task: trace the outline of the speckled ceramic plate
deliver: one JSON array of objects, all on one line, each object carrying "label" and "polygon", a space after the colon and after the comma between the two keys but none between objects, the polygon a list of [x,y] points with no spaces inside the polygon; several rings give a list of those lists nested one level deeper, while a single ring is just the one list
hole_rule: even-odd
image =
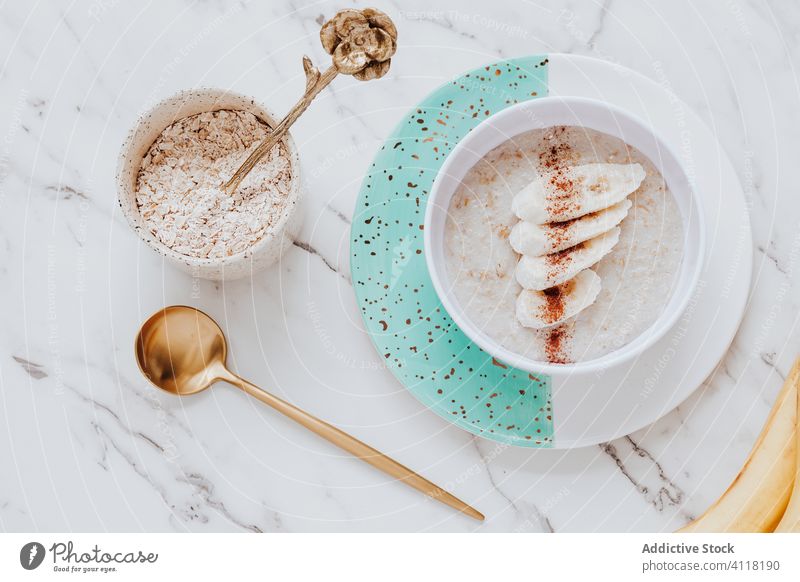
[{"label": "speckled ceramic plate", "polygon": [[[633,71],[599,60],[563,54],[514,59],[480,67],[440,87],[409,112],[380,149],[362,186],[354,216],[351,244],[351,269],[355,291],[368,332],[397,379],[429,408],[449,421],[480,436],[516,446],[565,448],[586,446],[617,438],[650,424],[679,404],[706,378],[728,347],[743,315],[751,277],[752,241],[742,188],[719,143],[693,112],[662,86]],[[430,281],[422,249],[422,228],[427,194],[441,164],[455,143],[480,121],[514,103],[546,95],[582,96],[610,102],[651,123],[694,171],[695,186],[702,197],[709,237],[702,281],[682,318],[664,338],[634,361],[598,372],[577,374],[557,379],[515,370],[480,350],[458,329],[442,307]]]}]

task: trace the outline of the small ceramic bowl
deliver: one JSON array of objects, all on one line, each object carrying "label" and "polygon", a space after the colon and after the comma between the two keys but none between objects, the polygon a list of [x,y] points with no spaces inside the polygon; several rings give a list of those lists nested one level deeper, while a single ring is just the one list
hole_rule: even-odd
[{"label": "small ceramic bowl", "polygon": [[241,278],[274,264],[291,245],[293,237],[299,229],[301,216],[298,207],[301,188],[299,156],[294,142],[288,132],[282,140],[289,154],[292,177],[292,184],[286,199],[283,213],[262,238],[250,247],[238,254],[219,258],[196,258],[177,253],[162,243],[149,231],[139,212],[136,201],[136,182],[142,159],[152,144],[164,129],[179,119],[204,112],[225,109],[248,111],[273,128],[276,123],[274,117],[267,109],[249,97],[228,91],[208,88],[183,91],[159,103],[142,115],[126,139],[121,150],[117,170],[117,183],[118,197],[123,213],[134,230],[150,247],[174,264],[198,277],[217,280]]},{"label": "small ceramic bowl", "polygon": [[[692,187],[689,175],[677,155],[651,127],[627,112],[599,101],[584,98],[548,97],[520,103],[499,112],[477,126],[455,146],[438,173],[430,193],[425,216],[424,243],[426,261],[434,287],[445,309],[464,333],[481,348],[499,360],[526,371],[560,376],[600,370],[619,365],[639,355],[664,335],[674,325],[685,309],[699,280],[705,251],[705,229],[700,202]],[[683,219],[685,240],[683,257],[676,287],[663,312],[645,332],[617,350],[599,358],[570,364],[555,364],[533,360],[508,350],[486,334],[468,318],[458,303],[448,282],[444,253],[444,230],[450,199],[469,170],[490,151],[517,135],[531,130],[559,125],[576,126],[593,129],[619,138],[648,157],[663,176],[677,203]]]}]

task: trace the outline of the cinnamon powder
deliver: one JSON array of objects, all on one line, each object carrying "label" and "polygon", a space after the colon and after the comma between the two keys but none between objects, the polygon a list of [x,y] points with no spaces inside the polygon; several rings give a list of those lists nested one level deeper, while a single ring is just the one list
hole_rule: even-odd
[{"label": "cinnamon powder", "polygon": [[545,302],[540,308],[540,315],[545,322],[550,323],[558,321],[563,316],[565,309],[565,298],[569,296],[576,283],[572,279],[562,284],[541,291],[545,297]]},{"label": "cinnamon powder", "polygon": [[541,312],[540,314],[543,320],[549,323],[557,321],[563,316],[564,310],[564,293],[559,285],[543,291],[546,301],[544,305],[540,308]]},{"label": "cinnamon powder", "polygon": [[[552,146],[539,154],[539,163],[540,167],[550,171],[552,175],[549,181],[553,191],[551,195],[547,197],[547,211],[552,214],[559,214],[569,212],[576,212],[580,210],[580,204],[576,201],[575,192],[575,185],[567,172],[567,168],[574,155],[571,147],[568,143],[562,142]],[[566,128],[562,126],[554,129],[553,137],[564,132]]]},{"label": "cinnamon powder", "polygon": [[545,342],[545,352],[547,359],[550,363],[555,363],[564,364],[569,363],[569,359],[566,353],[566,348],[569,341],[569,333],[566,325],[561,325],[548,330]]},{"label": "cinnamon powder", "polygon": [[[557,214],[578,211],[580,206],[574,195],[575,185],[565,171],[575,155],[568,143],[560,141],[539,154],[539,168],[552,172],[550,183],[554,192],[547,199],[547,210],[552,214]],[[568,363],[567,350],[569,339],[568,326],[561,325],[546,331],[545,346],[545,355],[550,363]],[[565,288],[570,282],[544,290],[546,301],[542,315],[545,320],[551,322],[556,321],[562,317],[564,310],[564,298],[567,292]],[[553,278],[562,272],[572,260],[572,252],[583,245],[576,246],[547,256],[549,268],[548,277]],[[547,236],[557,247],[569,237],[569,227],[573,221],[548,224]],[[567,129],[562,126],[554,129],[550,139],[554,139]]]}]

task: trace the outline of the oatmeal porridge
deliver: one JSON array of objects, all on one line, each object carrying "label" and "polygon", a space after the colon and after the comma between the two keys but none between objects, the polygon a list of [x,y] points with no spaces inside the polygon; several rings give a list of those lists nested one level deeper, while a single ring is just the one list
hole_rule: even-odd
[{"label": "oatmeal porridge", "polygon": [[445,255],[449,284],[465,315],[493,339],[514,353],[539,361],[563,363],[591,360],[620,348],[645,331],[663,311],[675,286],[683,254],[683,227],[679,208],[660,173],[648,158],[619,139],[587,128],[560,126],[526,132],[492,150],[468,172],[451,199],[445,229]]}]

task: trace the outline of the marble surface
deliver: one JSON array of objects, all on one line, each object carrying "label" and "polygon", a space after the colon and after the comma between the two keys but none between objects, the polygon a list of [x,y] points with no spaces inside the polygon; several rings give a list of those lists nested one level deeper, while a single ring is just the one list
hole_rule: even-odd
[{"label": "marble surface", "polygon": [[[797,330],[800,281],[800,203],[792,176],[800,153],[799,7],[787,2],[642,2],[638,0],[567,2],[373,2],[397,20],[401,46],[387,79],[365,85],[343,77],[321,95],[292,131],[302,155],[307,190],[304,229],[280,265],[249,280],[220,284],[196,280],[165,263],[130,232],[116,204],[113,177],[120,143],[140,112],[177,90],[199,86],[225,87],[256,97],[277,113],[286,111],[303,89],[300,55],[326,62],[317,34],[320,23],[343,5],[324,2],[94,2],[5,3],[0,10],[0,467],[0,531],[664,531],[674,529],[702,511],[727,485],[743,461],[800,346]],[[348,273],[349,221],[361,179],[377,147],[406,109],[433,88],[466,69],[498,58],[545,52],[569,52],[613,60],[670,85],[713,129],[736,167],[750,207],[756,253],[751,298],[742,327],[719,368],[687,402],[650,427],[606,445],[564,452],[508,448],[470,436],[427,411],[395,381],[363,330]],[[140,322],[162,305],[187,302],[213,314],[230,334],[233,367],[252,380],[366,440],[478,506],[489,518],[480,525],[382,476],[226,385],[184,401],[156,392],[140,376],[132,356],[132,340]]]}]

